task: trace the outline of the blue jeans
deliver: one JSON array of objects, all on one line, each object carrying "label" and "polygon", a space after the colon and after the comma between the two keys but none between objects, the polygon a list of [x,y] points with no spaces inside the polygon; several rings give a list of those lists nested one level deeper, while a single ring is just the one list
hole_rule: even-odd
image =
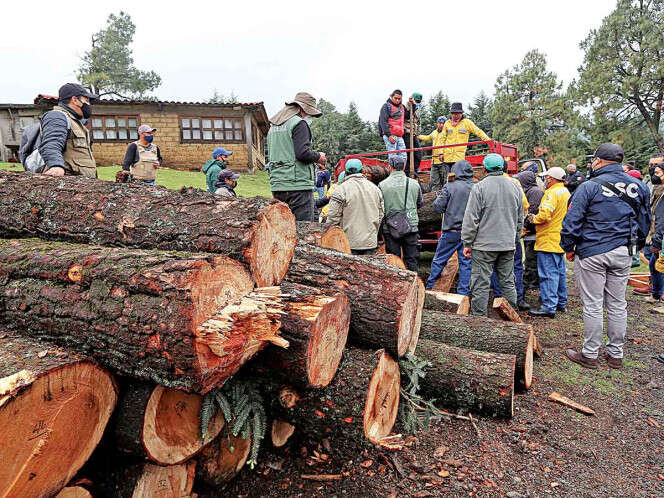
[{"label": "blue jeans", "polygon": [[325,188],[324,186],[322,187],[316,187],[316,191],[318,194],[318,199],[323,199],[325,196]]},{"label": "blue jeans", "polygon": [[459,282],[457,288],[457,293],[463,295],[468,296],[470,292],[471,258],[467,258],[463,256],[463,244],[460,238],[462,233],[447,231],[442,233],[437,245],[436,251],[431,266],[431,272],[426,285],[426,289],[432,289],[436,282],[440,277],[449,259],[456,252],[458,256],[459,270]]},{"label": "blue jeans", "polygon": [[[406,149],[405,143],[402,137],[395,137],[395,143],[391,143],[389,140],[389,137],[384,135],[383,138],[387,151],[402,150]],[[389,156],[396,155],[401,156],[405,161],[407,158],[405,151],[397,154],[388,154],[388,160]]]},{"label": "blue jeans", "polygon": [[650,248],[645,249],[649,254],[649,267],[651,275],[652,295],[656,299],[661,299],[664,291],[664,274],[660,273],[655,268],[655,263],[660,255],[657,253],[650,252]]},{"label": "blue jeans", "polygon": [[[516,248],[514,256],[514,269],[515,285],[517,293],[517,301],[520,302],[525,299],[525,291],[523,281],[523,275],[524,271],[522,249],[520,238],[516,238]],[[499,284],[495,270],[491,277],[491,288],[494,293],[494,297],[502,297],[502,290]]]},{"label": "blue jeans", "polygon": [[538,274],[540,282],[540,292],[542,303],[542,309],[554,314],[557,308],[561,308],[566,307],[567,303],[566,272],[565,258],[563,253],[554,253],[541,251],[537,251]]}]

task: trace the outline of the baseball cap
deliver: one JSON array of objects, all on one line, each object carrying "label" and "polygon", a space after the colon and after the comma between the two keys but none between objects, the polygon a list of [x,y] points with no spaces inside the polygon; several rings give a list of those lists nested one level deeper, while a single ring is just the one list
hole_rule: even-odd
[{"label": "baseball cap", "polygon": [[145,124],[143,124],[138,127],[138,133],[150,133],[156,131],[158,130],[155,128],[150,127],[152,126]]},{"label": "baseball cap", "polygon": [[218,155],[222,155],[229,156],[233,154],[233,152],[229,151],[222,147],[219,147],[215,148],[212,154],[212,159],[216,159]]},{"label": "baseball cap", "polygon": [[398,154],[390,154],[388,160],[389,165],[395,168],[401,168],[405,167],[406,159]]},{"label": "baseball cap", "polygon": [[597,158],[609,161],[618,162],[622,162],[624,157],[624,152],[621,146],[611,143],[602,143],[597,149],[594,154],[594,157]]},{"label": "baseball cap", "polygon": [[421,93],[416,92],[412,94],[413,100],[415,100],[417,102],[421,102],[421,101],[423,97]]},{"label": "baseball cap", "polygon": [[566,174],[564,170],[562,168],[558,167],[553,167],[549,169],[543,174],[544,177],[548,176],[558,180],[561,181],[565,178]]},{"label": "baseball cap", "polygon": [[67,100],[72,97],[77,96],[85,96],[92,100],[98,99],[99,96],[91,93],[88,89],[79,84],[73,83],[67,83],[60,87],[58,94],[58,99],[61,101]]},{"label": "baseball cap", "polygon": [[228,179],[235,180],[239,178],[241,176],[238,174],[233,172],[229,169],[223,169],[218,175],[218,179],[220,180],[224,180]]},{"label": "baseball cap", "polygon": [[495,153],[491,153],[486,155],[483,161],[484,166],[487,171],[499,171],[503,169],[504,161],[503,157],[500,155]]},{"label": "baseball cap", "polygon": [[626,174],[637,179],[642,179],[642,175],[640,171],[635,169],[627,172]]},{"label": "baseball cap", "polygon": [[354,158],[347,160],[345,166],[345,170],[347,174],[353,174],[361,172],[363,167],[362,162],[358,159]]}]

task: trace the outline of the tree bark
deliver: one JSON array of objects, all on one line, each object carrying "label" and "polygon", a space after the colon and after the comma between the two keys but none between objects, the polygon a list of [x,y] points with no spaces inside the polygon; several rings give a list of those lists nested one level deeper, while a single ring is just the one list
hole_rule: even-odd
[{"label": "tree bark", "polygon": [[269,341],[277,341],[280,311],[272,309],[278,304],[278,297],[265,297],[256,292],[249,294],[253,285],[248,273],[240,263],[221,256],[85,246],[29,239],[25,240],[0,240],[0,317],[8,327],[26,334],[46,339],[90,354],[110,369],[140,380],[148,380],[173,388],[203,392],[222,384]]},{"label": "tree bark", "polygon": [[107,474],[100,476],[99,487],[100,495],[116,498],[172,497],[190,497],[193,487],[196,469],[196,462],[192,461],[182,464],[167,466],[159,466],[148,463],[119,466],[113,469]]},{"label": "tree bark", "polygon": [[335,380],[323,391],[310,390],[301,392],[290,408],[286,408],[283,402],[276,418],[294,425],[298,434],[319,441],[323,438],[328,437],[337,441],[350,440],[358,441],[364,439],[374,444],[380,444],[381,440],[391,432],[397,416],[400,392],[400,375],[398,363],[383,350],[371,351],[355,348],[347,348],[344,352],[344,359]]},{"label": "tree bark", "polygon": [[269,286],[278,284],[286,273],[296,243],[295,220],[287,205],[273,199],[249,198],[226,199],[192,188],[170,191],[161,187],[148,187],[136,184],[119,184],[78,177],[57,178],[44,175],[28,175],[10,172],[0,172],[0,237],[40,237],[46,239],[109,246],[120,246],[154,249],[218,253],[246,264],[258,286]]},{"label": "tree bark", "polygon": [[329,224],[323,224],[312,222],[303,222],[301,221],[296,223],[298,243],[312,244],[321,247],[331,249],[348,254],[352,253],[351,251],[348,239],[342,228]]},{"label": "tree bark", "polygon": [[111,375],[85,357],[57,347],[46,342],[39,342],[4,330],[0,335],[0,426],[3,432],[0,448],[0,496],[30,497],[46,497],[55,495],[65,486],[88,459],[100,440],[117,400],[117,387]]},{"label": "tree bark", "polygon": [[531,325],[502,321],[479,316],[466,316],[448,313],[426,310],[423,317],[420,335],[421,339],[428,339],[458,347],[494,353],[509,354],[514,354],[516,358],[515,378],[518,386],[528,389],[532,382],[533,342],[533,330]]},{"label": "tree bark", "polygon": [[461,315],[469,315],[470,301],[468,296],[430,290],[431,291],[426,291],[426,298],[424,306],[427,311],[429,310],[453,313]]},{"label": "tree bark", "polygon": [[281,316],[281,337],[289,342],[289,348],[270,347],[263,355],[256,357],[256,365],[270,369],[271,373],[301,388],[315,388],[327,386],[332,380],[337,371],[347,340],[351,315],[349,299],[345,294],[324,295],[320,290],[307,286],[285,282],[281,287],[283,305],[285,314]]},{"label": "tree bark", "polygon": [[417,352],[418,358],[429,361],[431,365],[425,368],[426,376],[419,381],[422,395],[436,399],[436,403],[446,408],[482,414],[494,417],[509,418],[513,417],[513,405],[515,370],[515,356],[496,353],[489,353],[460,348],[429,340],[420,340]]},{"label": "tree bark", "polygon": [[197,475],[198,480],[202,481],[207,487],[218,488],[234,478],[244,466],[249,456],[251,448],[251,437],[244,439],[230,435],[220,434],[217,439],[203,449],[198,458]]},{"label": "tree bark", "polygon": [[343,292],[349,297],[351,308],[351,327],[349,337],[350,341],[372,348],[384,348],[396,357],[403,356],[406,352],[414,334],[418,309],[418,278],[414,272],[401,270],[360,256],[347,255],[321,248],[310,246],[296,248],[295,255],[286,278],[288,282],[303,284],[321,289],[325,294]]},{"label": "tree bark", "polygon": [[371,255],[370,259],[377,262],[400,269],[407,270],[403,261],[399,256],[389,253],[381,253],[379,254]]},{"label": "tree bark", "polygon": [[201,440],[200,413],[202,401],[201,396],[150,384],[137,382],[130,384],[120,398],[116,420],[113,432],[116,450],[121,454],[141,459],[148,459],[160,465],[173,465],[185,462],[201,450],[203,446],[213,440],[220,432],[224,425],[223,417],[220,412],[210,421],[205,442]]},{"label": "tree bark", "polygon": [[439,192],[429,192],[424,194],[423,195],[423,206],[418,211],[418,216],[419,220],[418,225],[419,230],[423,232],[441,231],[442,221],[441,215],[434,212],[433,209],[433,204]]}]

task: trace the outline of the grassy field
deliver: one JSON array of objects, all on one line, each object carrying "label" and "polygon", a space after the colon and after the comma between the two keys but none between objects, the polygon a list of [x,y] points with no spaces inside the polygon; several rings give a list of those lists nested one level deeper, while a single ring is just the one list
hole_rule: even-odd
[{"label": "grassy field", "polygon": [[[160,169],[157,175],[157,184],[164,186],[170,189],[178,189],[184,186],[206,189],[206,184],[205,175],[200,172],[184,171],[168,169]],[[259,171],[254,174],[243,174],[238,181],[238,185],[236,192],[241,196],[247,197],[262,196],[271,197],[268,175],[266,171]],[[116,172],[121,168],[117,166],[98,167],[100,179],[114,181]],[[15,171],[23,171],[21,164],[0,163],[0,169],[5,169]]]}]

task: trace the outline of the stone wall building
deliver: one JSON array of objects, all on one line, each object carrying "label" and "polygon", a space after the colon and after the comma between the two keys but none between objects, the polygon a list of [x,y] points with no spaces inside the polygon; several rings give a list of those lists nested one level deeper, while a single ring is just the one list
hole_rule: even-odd
[{"label": "stone wall building", "polygon": [[[88,123],[93,139],[93,152],[98,165],[104,166],[121,164],[128,144],[137,139],[137,129],[142,123],[157,128],[154,141],[159,146],[163,159],[163,166],[178,169],[199,170],[204,162],[209,159],[214,148],[221,146],[234,152],[229,162],[232,169],[242,170],[263,169],[265,164],[264,150],[265,138],[269,129],[269,122],[263,102],[226,104],[159,101],[115,100],[101,100],[94,103],[91,117]],[[22,105],[30,108],[31,115],[40,115],[57,103],[57,98],[40,94],[31,105]],[[16,114],[21,105],[14,105]]]}]

